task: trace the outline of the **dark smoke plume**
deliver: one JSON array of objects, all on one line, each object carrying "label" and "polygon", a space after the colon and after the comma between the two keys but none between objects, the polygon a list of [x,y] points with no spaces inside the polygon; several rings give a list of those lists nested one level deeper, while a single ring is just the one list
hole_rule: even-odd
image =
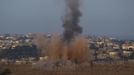
[{"label": "dark smoke plume", "polygon": [[77,35],[81,33],[82,33],[82,29],[79,25],[79,20],[82,15],[81,11],[80,10],[80,0],[65,0],[66,8],[66,13],[64,17],[64,18],[63,22],[64,21],[63,25],[64,29],[64,38],[65,40],[69,40],[73,38],[75,34],[76,35]]}]

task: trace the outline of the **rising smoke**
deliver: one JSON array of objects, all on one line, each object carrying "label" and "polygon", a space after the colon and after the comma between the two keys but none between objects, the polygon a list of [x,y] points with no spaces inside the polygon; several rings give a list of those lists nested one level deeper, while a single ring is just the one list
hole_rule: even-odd
[{"label": "rising smoke", "polygon": [[63,20],[64,34],[64,38],[65,40],[69,40],[73,38],[75,36],[73,35],[77,35],[81,33],[82,33],[82,27],[79,26],[79,20],[82,15],[81,11],[80,10],[80,0],[65,0],[66,8],[66,12]]},{"label": "rising smoke", "polygon": [[[44,67],[48,69],[50,66],[53,70],[53,66],[57,66],[57,63],[59,67],[59,64],[64,67],[66,64],[68,68],[69,67],[72,67],[74,63],[75,64],[79,64],[87,62],[91,61],[90,60],[90,58],[89,53],[90,55],[89,49],[87,45],[88,45],[88,40],[84,37],[80,35],[78,35],[82,33],[82,27],[79,26],[79,20],[82,15],[81,11],[80,10],[80,0],[65,0],[66,8],[66,12],[64,16],[63,22],[64,32],[64,39],[65,41],[69,41],[69,43],[67,43],[61,40],[61,37],[58,35],[52,35],[51,38],[48,39],[48,43],[46,40],[46,37],[44,40],[44,36],[40,35],[37,35],[36,42],[37,47],[42,50],[42,55],[47,56],[48,56],[48,59],[44,61],[46,61],[46,63],[42,62],[38,64],[37,62],[37,66],[42,63],[41,67],[46,66]],[[74,38],[73,39],[73,40],[70,39]]]}]

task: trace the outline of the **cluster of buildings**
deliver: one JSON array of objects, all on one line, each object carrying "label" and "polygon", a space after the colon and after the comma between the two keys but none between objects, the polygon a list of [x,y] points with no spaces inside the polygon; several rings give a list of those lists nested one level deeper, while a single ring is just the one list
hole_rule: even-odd
[{"label": "cluster of buildings", "polygon": [[27,33],[29,34],[16,34],[12,35],[10,34],[6,34],[0,35],[0,50],[5,49],[13,49],[18,46],[25,45],[31,45],[32,44],[33,34],[31,33]]},{"label": "cluster of buildings", "polygon": [[[0,56],[2,56],[2,50],[3,51],[7,52],[8,57],[9,57],[12,59],[4,58],[0,57],[0,62],[9,64],[7,63],[11,62],[10,63],[22,64],[31,63],[35,61],[42,60],[45,58],[43,57],[38,57],[36,52],[38,52],[33,42],[34,40],[35,34],[31,33],[26,33],[28,34],[16,34],[10,35],[12,34],[6,34],[0,35]],[[89,50],[91,50],[91,54],[93,58],[93,60],[98,61],[102,60],[103,61],[120,60],[133,60],[134,58],[134,41],[124,40],[118,40],[113,38],[105,37],[88,36],[86,37],[88,40],[89,45],[88,43]],[[19,59],[15,59],[15,60],[11,58],[10,56],[16,57],[17,55]],[[47,38],[50,38],[51,36],[51,34],[49,34],[48,33]],[[6,55],[4,54],[3,54],[4,57]]]},{"label": "cluster of buildings", "polygon": [[[28,33],[26,34],[0,34],[0,63],[9,64],[25,64],[32,63],[39,60],[43,60],[44,58],[45,57],[40,57],[39,53],[40,55],[39,51],[34,43],[35,40],[34,39],[36,35],[37,34],[32,33]],[[49,33],[48,37],[48,39],[50,35]]]},{"label": "cluster of buildings", "polygon": [[103,37],[88,37],[89,42],[89,46],[92,51],[93,51],[93,55],[95,60],[109,60],[107,61],[112,60],[127,60],[132,59],[130,60],[134,59],[134,41],[122,40],[118,40],[113,38]]}]

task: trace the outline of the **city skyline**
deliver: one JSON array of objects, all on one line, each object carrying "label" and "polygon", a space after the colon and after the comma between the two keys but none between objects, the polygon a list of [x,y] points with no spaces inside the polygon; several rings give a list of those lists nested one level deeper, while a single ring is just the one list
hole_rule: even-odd
[{"label": "city skyline", "polygon": [[[6,0],[8,1],[2,0],[0,2],[0,34],[5,33],[20,33],[35,32],[50,33],[57,32],[62,33],[63,31],[62,24],[62,17],[64,14],[64,2],[60,0],[28,0],[30,1],[24,0],[11,0],[13,1]],[[122,39],[133,39],[134,35],[134,29],[133,31],[134,25],[134,8],[133,10],[134,4],[133,6],[134,1],[132,0],[127,1],[127,0],[102,0],[82,0],[81,9],[81,10],[83,14],[80,21],[80,26],[82,26],[84,31],[83,34],[103,35],[112,36]]]}]

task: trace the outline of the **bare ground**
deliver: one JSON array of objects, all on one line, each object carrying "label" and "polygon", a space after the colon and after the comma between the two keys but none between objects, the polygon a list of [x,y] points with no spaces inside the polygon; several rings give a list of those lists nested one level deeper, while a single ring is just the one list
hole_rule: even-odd
[{"label": "bare ground", "polygon": [[111,64],[98,64],[91,66],[93,67],[89,66],[79,66],[74,69],[76,70],[67,70],[61,69],[49,71],[46,71],[42,69],[31,68],[33,67],[29,64],[23,65],[12,65],[14,64],[10,65],[6,65],[0,64],[0,69],[5,69],[7,68],[11,70],[11,75],[134,75],[134,63],[130,63],[128,64],[113,64],[115,65]]}]

